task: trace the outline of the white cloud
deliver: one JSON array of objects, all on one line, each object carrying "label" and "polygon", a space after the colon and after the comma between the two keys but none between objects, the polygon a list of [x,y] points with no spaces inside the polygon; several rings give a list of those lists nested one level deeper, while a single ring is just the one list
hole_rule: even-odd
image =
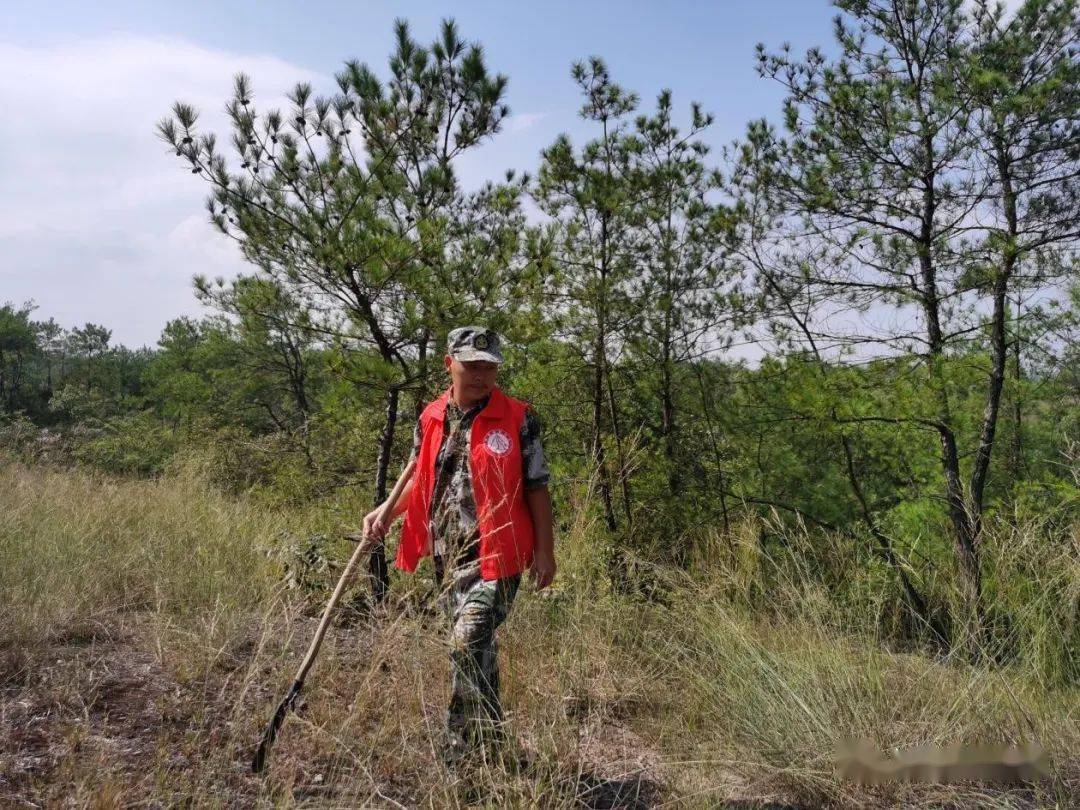
[{"label": "white cloud", "polygon": [[507,120],[506,128],[508,132],[514,133],[518,133],[526,131],[534,126],[546,117],[546,113],[523,113],[510,116]]},{"label": "white cloud", "polygon": [[310,81],[317,87],[331,87],[329,79],[279,58],[214,51],[180,40],[124,37],[81,41],[31,48],[0,43],[0,181],[0,301],[33,299],[39,304],[38,317],[54,317],[67,327],[95,320],[114,330],[114,340],[132,345],[153,344],[168,318],[199,312],[189,282],[195,272],[229,276],[245,268],[236,247],[208,224],[203,204],[208,187],[189,173],[156,134],[155,125],[179,98],[199,108],[201,131],[215,131],[223,145],[229,144],[224,103],[231,97],[233,76],[241,70],[251,75],[260,109],[283,104],[283,95],[298,81]]}]

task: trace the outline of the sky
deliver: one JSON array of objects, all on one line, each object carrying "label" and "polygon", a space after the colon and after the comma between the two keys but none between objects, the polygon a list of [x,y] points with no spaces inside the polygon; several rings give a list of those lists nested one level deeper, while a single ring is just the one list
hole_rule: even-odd
[{"label": "sky", "polygon": [[467,188],[502,176],[506,169],[534,170],[540,150],[565,131],[578,143],[589,134],[577,114],[580,102],[568,72],[573,61],[595,55],[605,58],[615,81],[639,94],[647,110],[660,89],[671,88],[676,109],[685,113],[696,100],[717,117],[707,140],[718,148],[738,137],[752,118],[777,116],[783,91],[755,73],[754,47],[760,41],[772,50],[789,41],[796,52],[830,43],[834,9],[824,0],[733,0],[646,2],[403,2],[244,0],[131,1],[5,0],[0,5],[0,223],[0,304],[34,302],[36,319],[53,318],[67,329],[93,321],[112,329],[113,343],[152,347],[170,318],[205,314],[191,292],[193,274],[230,277],[246,269],[235,245],[209,225],[204,205],[208,188],[156,137],[155,126],[177,99],[196,105],[202,130],[218,132],[220,144],[230,142],[224,109],[237,71],[250,75],[259,107],[277,106],[298,81],[311,81],[316,93],[333,94],[333,76],[348,59],[358,59],[384,75],[395,16],[406,18],[421,43],[435,38],[441,18],[454,17],[464,38],[482,43],[490,70],[507,75],[510,116],[501,133],[462,163],[459,172]]}]

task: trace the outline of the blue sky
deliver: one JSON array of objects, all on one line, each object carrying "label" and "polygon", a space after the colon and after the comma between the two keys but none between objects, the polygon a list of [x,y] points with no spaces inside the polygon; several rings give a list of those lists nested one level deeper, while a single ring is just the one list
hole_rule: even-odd
[{"label": "blue sky", "polygon": [[812,45],[830,45],[833,10],[824,0],[717,0],[713,2],[381,3],[351,2],[27,2],[8,0],[0,7],[0,225],[0,302],[35,300],[39,319],[51,316],[67,327],[94,321],[113,329],[114,341],[133,346],[154,344],[168,318],[200,312],[189,283],[194,272],[228,276],[244,269],[234,247],[207,225],[203,205],[206,189],[156,139],[153,126],[179,97],[200,107],[207,128],[226,134],[222,109],[237,70],[248,72],[263,105],[281,98],[297,80],[310,80],[319,91],[332,92],[332,76],[347,58],[358,58],[381,71],[390,47],[393,18],[407,17],[421,42],[434,37],[441,17],[454,16],[464,37],[482,42],[490,68],[509,76],[508,101],[513,113],[503,132],[461,166],[463,181],[472,186],[509,168],[533,170],[539,151],[563,131],[579,140],[588,134],[577,117],[579,101],[568,74],[571,61],[595,54],[605,58],[617,81],[638,93],[647,108],[660,88],[672,88],[677,109],[686,110],[693,99],[717,116],[708,140],[718,146],[738,136],[751,118],[778,113],[781,88],[755,75],[753,46],[760,41],[773,49],[788,40],[799,52]]}]

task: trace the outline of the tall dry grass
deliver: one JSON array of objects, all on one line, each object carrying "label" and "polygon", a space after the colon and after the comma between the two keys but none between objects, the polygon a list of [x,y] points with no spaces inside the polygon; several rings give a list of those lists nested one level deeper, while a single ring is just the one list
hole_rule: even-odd
[{"label": "tall dry grass", "polygon": [[166,617],[234,616],[259,607],[274,587],[273,566],[265,551],[289,530],[291,519],[256,506],[213,496],[197,478],[183,475],[147,481],[116,480],[99,473],[32,468],[16,464],[0,465],[0,638],[5,643],[32,644],[60,634],[70,634],[121,614],[143,611]]},{"label": "tall dry grass", "polygon": [[[847,570],[855,558],[841,541],[790,534],[782,553],[761,548],[761,527],[748,520],[700,549],[691,571],[650,570],[655,599],[621,595],[607,588],[607,550],[584,508],[559,544],[559,586],[542,596],[525,586],[503,631],[503,688],[516,752],[529,760],[494,763],[460,779],[440,768],[435,752],[448,686],[441,617],[431,610],[428,576],[395,577],[389,607],[333,629],[310,679],[303,708],[287,722],[265,781],[244,773],[248,756],[310,638],[324,591],[285,590],[280,548],[349,517],[341,503],[305,515],[276,511],[254,502],[217,496],[196,473],[182,472],[155,480],[122,482],[79,471],[55,471],[0,464],[0,649],[22,652],[7,662],[8,698],[30,702],[53,695],[57,735],[55,765],[21,786],[31,800],[109,806],[128,803],[313,806],[582,806],[618,798],[714,808],[726,801],[776,799],[815,805],[1069,806],[1080,785],[1080,693],[1071,679],[1077,579],[1076,556],[1066,547],[1050,553],[1045,530],[1003,521],[988,542],[988,590],[1002,599],[1003,655],[993,667],[890,642],[888,615],[897,596],[887,572]],[[977,785],[856,787],[838,780],[831,765],[836,741],[867,736],[883,749],[927,743],[1037,741],[1050,752],[1056,778],[1050,783],[1010,790]],[[146,683],[120,679],[155,711],[139,714],[76,667],[59,675],[60,655],[79,655],[78,638],[101,636],[94,653],[100,670],[145,661]],[[349,548],[328,543],[331,565],[318,576],[330,583]],[[101,743],[108,734],[129,734],[125,745]],[[127,716],[160,720],[114,724]]]}]

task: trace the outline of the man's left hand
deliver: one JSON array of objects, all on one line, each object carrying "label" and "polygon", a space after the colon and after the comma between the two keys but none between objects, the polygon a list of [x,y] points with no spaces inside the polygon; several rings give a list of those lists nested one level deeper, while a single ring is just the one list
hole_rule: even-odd
[{"label": "man's left hand", "polygon": [[556,566],[553,554],[542,552],[536,552],[530,570],[532,580],[536,585],[537,590],[541,590],[551,585],[555,577],[556,570]]}]

